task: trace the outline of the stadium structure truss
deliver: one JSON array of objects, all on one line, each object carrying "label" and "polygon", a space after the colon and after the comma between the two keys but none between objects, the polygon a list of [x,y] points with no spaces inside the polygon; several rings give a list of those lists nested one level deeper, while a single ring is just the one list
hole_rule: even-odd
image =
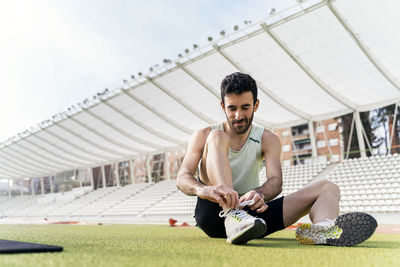
[{"label": "stadium structure truss", "polygon": [[[184,147],[191,134],[195,130],[225,119],[219,103],[219,86],[223,77],[230,73],[239,71],[251,74],[257,80],[261,105],[255,116],[256,123],[270,129],[293,126],[351,113],[355,114],[356,126],[361,125],[358,113],[391,104],[400,104],[400,39],[398,32],[400,25],[400,2],[391,0],[317,1],[304,1],[284,11],[275,14],[262,21],[247,26],[175,60],[155,68],[150,72],[130,81],[115,90],[107,90],[75,106],[0,144],[0,178],[10,179],[47,176],[67,170],[89,168],[131,159],[141,155],[160,153]],[[361,128],[358,136],[362,138]]]}]

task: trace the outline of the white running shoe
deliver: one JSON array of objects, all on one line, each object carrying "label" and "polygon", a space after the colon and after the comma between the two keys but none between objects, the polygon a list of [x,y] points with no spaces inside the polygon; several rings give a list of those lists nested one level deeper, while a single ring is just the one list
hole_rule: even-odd
[{"label": "white running shoe", "polygon": [[359,212],[353,212],[341,215],[335,221],[330,221],[327,225],[321,226],[314,224],[301,224],[296,230],[296,239],[301,244],[311,245],[313,244],[337,246],[353,246],[367,240],[374,232],[377,226],[377,222],[374,217],[368,214]]},{"label": "white running shoe", "polygon": [[254,203],[252,200],[241,203],[236,209],[221,211],[219,215],[221,217],[226,217],[225,222],[225,226],[227,238],[227,243],[236,244],[244,244],[253,239],[261,237],[265,233],[267,229],[266,223],[263,219],[251,216],[245,211],[241,209],[243,207],[247,205],[251,205]]}]

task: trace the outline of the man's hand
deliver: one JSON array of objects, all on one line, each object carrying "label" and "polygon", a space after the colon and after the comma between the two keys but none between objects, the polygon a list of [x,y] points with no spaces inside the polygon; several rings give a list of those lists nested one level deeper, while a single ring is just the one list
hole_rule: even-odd
[{"label": "man's hand", "polygon": [[219,203],[220,206],[224,209],[234,209],[239,203],[238,193],[233,189],[228,186],[224,185],[217,185],[213,186],[203,186],[196,188],[196,193],[198,197],[209,200],[213,202]]},{"label": "man's hand", "polygon": [[264,196],[262,193],[255,190],[251,190],[245,194],[239,199],[239,203],[241,203],[245,201],[252,200],[254,201],[254,203],[251,207],[250,205],[251,210],[255,210],[259,213],[263,212],[269,207],[265,204],[264,200]]}]

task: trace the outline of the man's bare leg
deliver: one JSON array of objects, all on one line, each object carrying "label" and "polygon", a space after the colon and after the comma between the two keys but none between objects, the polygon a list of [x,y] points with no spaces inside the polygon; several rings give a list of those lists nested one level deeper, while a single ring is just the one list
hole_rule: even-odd
[{"label": "man's bare leg", "polygon": [[340,192],[338,187],[331,182],[324,180],[310,185],[284,198],[283,209],[284,224],[286,228],[308,213],[313,224],[302,224],[296,230],[296,238],[299,243],[304,244],[320,244],[338,246],[352,246],[360,243],[371,237],[377,226],[377,221],[370,215],[365,213],[355,212],[339,216],[339,208]]},{"label": "man's bare leg", "polygon": [[327,180],[322,180],[307,186],[292,194],[285,196],[283,203],[283,216],[284,226],[287,227],[291,225],[305,215],[309,213],[310,219],[314,224],[329,219],[334,220],[339,214],[339,209],[340,191],[337,185]]},{"label": "man's bare leg", "polygon": [[221,184],[226,185],[233,188],[232,179],[232,173],[229,164],[228,157],[230,141],[229,136],[224,132],[220,130],[215,130],[210,132],[207,139],[202,159],[202,177],[204,174],[204,178],[208,179],[211,185],[217,185]]},{"label": "man's bare leg", "polygon": [[[233,191],[232,172],[229,164],[228,157],[230,142],[229,136],[224,132],[220,130],[215,130],[210,132],[207,139],[204,150],[201,163],[200,170],[200,176],[203,182],[209,185],[219,185],[227,187]],[[222,207],[231,209],[236,207],[238,203],[238,195],[235,191],[234,194],[228,194],[224,195],[226,202],[226,207]]]}]

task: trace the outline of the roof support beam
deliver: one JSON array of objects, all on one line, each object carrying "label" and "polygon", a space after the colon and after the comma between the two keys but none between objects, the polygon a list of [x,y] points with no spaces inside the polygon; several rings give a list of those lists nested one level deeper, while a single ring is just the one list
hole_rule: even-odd
[{"label": "roof support beam", "polygon": [[[261,83],[257,83],[262,92],[263,92],[279,105],[283,108],[290,112],[299,117],[307,120],[307,121],[311,119],[310,115],[304,112],[299,110],[291,105],[290,105],[276,95],[271,91],[265,88]],[[245,69],[240,66],[240,65],[227,55],[216,45],[214,45],[214,47],[219,53],[221,55],[236,68],[241,72],[248,73]]]},{"label": "roof support beam", "polygon": [[195,109],[187,103],[186,103],[180,98],[174,94],[174,93],[160,85],[160,84],[154,81],[154,79],[148,77],[147,79],[149,80],[151,84],[152,84],[160,90],[162,91],[173,99],[184,107],[189,111],[204,121],[210,124],[212,124],[216,123],[216,121],[203,114]]},{"label": "roof support beam", "polygon": [[[25,170],[32,172],[28,174],[37,173],[41,173],[45,170],[46,171],[51,171],[54,169],[49,169],[47,165],[42,165],[47,167],[44,167],[40,166],[33,161],[31,163],[31,159],[27,159],[30,161],[28,163],[26,158],[21,158],[13,154],[7,153],[8,152],[3,150],[2,152],[6,154],[5,156],[0,155],[0,157],[13,164],[18,167],[12,167],[12,169],[22,169],[24,170],[19,172],[24,173],[25,173]],[[13,149],[8,148],[11,150]]]},{"label": "roof support beam", "polygon": [[170,119],[146,103],[135,96],[129,93],[125,90],[122,90],[123,93],[143,106],[148,110],[169,124],[178,129],[188,134],[192,134],[193,132],[192,130]]},{"label": "roof support beam", "polygon": [[[139,137],[137,137],[122,129],[105,120],[88,109],[84,108],[83,109],[84,111],[89,114],[94,118],[99,121],[123,135],[135,142],[141,143],[145,146],[147,146],[151,147],[155,149],[162,149],[166,147],[162,146],[161,146],[143,139]],[[126,145],[128,148],[139,153],[144,153],[144,151],[143,150],[139,150],[136,148]]]},{"label": "roof support beam", "polygon": [[[95,160],[83,156],[79,154],[69,151],[68,151],[62,147],[56,144],[49,142],[47,139],[40,136],[36,133],[33,133],[32,136],[34,136],[43,142],[46,143],[71,156],[82,160],[88,162],[92,162]],[[49,133],[47,130],[46,133]],[[44,130],[43,127],[42,130]]]},{"label": "roof support beam", "polygon": [[3,179],[11,179],[20,177],[20,175],[14,176],[7,172],[4,172],[6,171],[0,169],[0,178]]},{"label": "roof support beam", "polygon": [[[19,162],[14,163],[18,166],[35,166],[37,169],[35,170],[31,168],[31,170],[35,173],[42,173],[44,169],[45,170],[52,171],[54,170],[52,168],[58,169],[59,167],[64,165],[64,163],[61,164],[61,166],[59,162],[58,166],[51,164],[49,164],[48,160],[45,162],[41,161],[36,158],[33,158],[27,155],[27,154],[17,150],[12,146],[10,145],[14,144],[14,146],[18,146],[26,150],[31,151],[31,150],[24,147],[17,143],[22,140],[27,141],[27,142],[32,144],[32,143],[26,140],[28,136],[24,137],[20,137],[21,139],[3,148],[2,152],[7,154],[7,155],[17,159]],[[16,155],[9,153],[8,153],[3,149],[8,149],[22,156],[22,158],[16,156]],[[25,159],[29,159],[30,162],[26,165],[25,161],[27,160]],[[51,166],[49,170],[49,165],[52,165]],[[24,167],[28,169],[30,168],[28,167]],[[35,152],[30,152],[33,153],[37,153]],[[36,146],[35,144],[32,145]],[[30,134],[33,135],[35,134]]]},{"label": "roof support beam", "polygon": [[[24,141],[31,144],[33,146],[34,146],[39,149],[45,151],[45,152],[54,156],[57,158],[63,159],[64,160],[68,162],[73,162],[73,163],[78,165],[78,166],[83,164],[87,164],[88,162],[77,161],[73,159],[69,159],[53,152],[39,145],[38,145],[31,141],[26,138],[25,137]],[[63,149],[59,149],[64,152],[66,151]],[[53,146],[57,148],[59,147],[55,146]],[[71,166],[73,166],[72,164]]]},{"label": "roof support beam", "polygon": [[400,91],[400,86],[399,81],[398,81],[393,77],[389,71],[382,66],[372,53],[372,52],[368,50],[367,46],[363,44],[363,43],[356,35],[351,28],[341,16],[338,11],[333,5],[332,5],[330,0],[327,0],[326,3],[327,6],[337,19],[343,27],[348,33],[361,50],[369,60],[372,64],[382,75],[387,81],[399,91]]},{"label": "roof support beam", "polygon": [[365,139],[366,143],[371,154],[371,156],[373,152],[372,147],[369,140],[364,127],[363,126],[362,131],[363,135]]},{"label": "roof support beam", "polygon": [[355,119],[355,115],[353,111],[352,121],[351,124],[349,137],[348,142],[347,148],[345,154],[346,152],[346,156],[344,158],[347,160],[349,157],[351,145],[352,139],[354,129]]},{"label": "roof support beam", "polygon": [[[208,85],[199,77],[191,71],[189,70],[183,65],[179,63],[176,63],[178,67],[179,67],[188,75],[196,81],[204,88],[217,98],[218,101],[221,101],[220,96]],[[272,128],[272,124],[265,121],[259,118],[254,118],[254,122],[261,125],[262,126],[268,128]]]},{"label": "roof support beam", "polygon": [[[106,141],[115,145],[118,147],[125,149],[127,148],[137,153],[146,153],[145,151],[131,146],[127,144],[124,144],[110,138],[96,130],[95,129],[88,126],[76,119],[71,116],[70,119],[91,132],[94,133],[99,136]],[[88,112],[91,115],[95,118],[98,119],[98,117],[97,116],[93,116],[93,114]],[[102,121],[101,122],[106,125],[109,126],[108,124]],[[114,129],[114,128],[110,126],[110,127]]]},{"label": "roof support beam", "polygon": [[[66,153],[67,154],[73,154],[74,157],[80,158],[82,159],[83,157],[77,154],[67,151],[61,147],[56,145],[49,142],[44,138],[41,137],[36,134],[38,133],[31,133],[31,135],[30,135],[23,137],[19,137],[21,138],[19,141],[23,140],[40,149],[59,158],[61,158],[69,162],[71,161],[76,163],[75,164],[81,165],[84,163],[81,161],[79,161],[68,159],[53,152],[43,147],[38,145],[33,142],[28,140],[28,136],[34,136],[43,142],[48,144]],[[34,159],[30,157],[30,160],[32,160],[33,164],[31,162],[29,166],[35,166],[39,169],[37,170],[30,169],[36,173],[42,173],[44,169],[46,169],[52,172],[54,171],[45,167],[39,166],[34,163],[37,163],[37,159],[38,158]],[[11,149],[9,145],[8,148],[19,154],[26,158],[26,154],[16,150],[12,149]],[[19,161],[18,165],[21,165],[22,162],[23,164],[25,159],[18,158]],[[40,163],[44,166],[48,166],[50,164],[46,163]],[[92,162],[93,160],[84,159],[84,161],[88,162]],[[15,145],[18,145],[17,143],[18,142],[14,142]],[[25,147],[19,145],[20,146],[26,149]],[[13,157],[17,158],[14,154]]]},{"label": "roof support beam", "polygon": [[[100,155],[97,154],[89,150],[84,148],[85,147],[80,147],[73,143],[63,138],[58,135],[53,133],[47,128],[42,130],[46,131],[45,132],[60,140],[77,149],[97,158],[99,158],[105,160],[112,160],[111,158]],[[66,128],[56,123],[53,124],[56,125],[64,130],[67,129],[66,131],[73,135],[79,139],[83,140],[85,142],[87,141],[83,139],[80,136]],[[97,147],[97,145],[94,146]]]},{"label": "roof support beam", "polygon": [[[113,105],[107,102],[102,102],[106,105],[133,123],[144,129],[149,132],[159,137],[168,141],[177,144],[182,145],[186,144],[184,142],[178,139],[171,137],[160,132],[150,127],[149,127],[143,123],[129,115],[125,113],[121,110]],[[145,152],[141,154],[145,154],[147,152]]]},{"label": "roof support beam", "polygon": [[352,110],[357,110],[357,105],[351,101],[341,96],[336,92],[335,92],[316,75],[312,72],[310,68],[298,57],[290,50],[288,46],[283,43],[270,29],[264,22],[261,26],[264,30],[275,42],[293,61],[299,67],[304,71],[304,73],[324,91],[339,102],[347,107]]},{"label": "roof support beam", "polygon": [[187,69],[184,65],[178,62],[175,64],[183,71],[193,79],[196,81],[205,89],[217,98],[219,99],[220,97],[212,88],[212,87],[208,85],[199,77],[191,71]]},{"label": "roof support beam", "polygon": [[[0,163],[2,167],[2,171],[8,173],[12,173],[18,176],[18,177],[22,177],[26,175],[25,173],[18,170],[17,169],[6,162],[3,161]],[[10,161],[9,159],[4,157],[5,156],[0,155],[0,158],[2,158],[6,160],[6,161]],[[15,164],[12,160],[11,162],[13,162]]]},{"label": "roof support beam", "polygon": [[107,102],[104,102],[105,105],[117,112],[123,116],[130,121],[144,129],[149,132],[155,135],[172,143],[180,145],[185,145],[185,142],[184,142],[180,140],[164,134],[149,127],[140,121],[127,114],[118,108]]},{"label": "roof support beam", "polygon": [[[77,136],[81,139],[90,144],[100,149],[108,152],[115,155],[119,156],[123,155],[122,156],[128,157],[131,155],[124,153],[122,153],[119,151],[100,145],[95,143],[88,139],[69,130],[68,131],[69,133],[73,133],[73,135]],[[103,136],[102,134],[95,130],[88,127],[82,123],[71,117],[69,117],[71,120],[75,122],[79,125],[105,140],[108,141],[108,138],[104,137]],[[60,125],[57,125],[60,127],[64,129],[64,130],[68,128],[65,127]],[[119,143],[117,146],[122,147],[123,147],[123,145]]]},{"label": "roof support beam", "polygon": [[[28,167],[24,167],[25,168],[29,169],[37,173],[38,172],[49,171],[50,172],[56,169],[60,168],[60,166],[52,164],[52,162],[46,162],[40,159],[39,160],[17,150],[13,147],[8,147],[8,149],[13,151],[15,153],[22,156],[22,158],[13,154],[7,153],[7,152],[3,150],[3,153],[5,153],[19,161],[13,163],[17,165],[18,166],[29,166]],[[24,161],[27,161],[28,158],[29,162],[29,163]],[[30,167],[33,167],[35,168],[28,168]]]},{"label": "roof support beam", "polygon": [[[15,143],[15,145],[20,147],[39,157],[40,158],[45,160],[44,164],[56,166],[57,165],[62,167],[60,168],[73,168],[74,166],[67,163],[62,162],[48,157],[22,145],[18,143]],[[25,157],[28,157],[37,162],[38,158],[34,158],[31,156],[25,154]],[[51,163],[53,164],[48,164]],[[58,166],[57,168],[59,168]]]}]

